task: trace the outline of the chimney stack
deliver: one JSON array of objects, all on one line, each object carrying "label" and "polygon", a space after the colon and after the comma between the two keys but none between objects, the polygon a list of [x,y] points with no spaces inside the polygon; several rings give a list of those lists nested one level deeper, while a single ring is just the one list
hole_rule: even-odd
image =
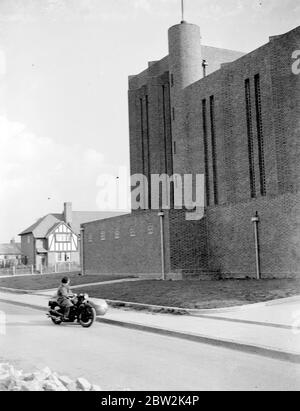
[{"label": "chimney stack", "polygon": [[68,202],[64,203],[64,219],[65,223],[71,225],[72,223],[72,204],[71,202]]}]

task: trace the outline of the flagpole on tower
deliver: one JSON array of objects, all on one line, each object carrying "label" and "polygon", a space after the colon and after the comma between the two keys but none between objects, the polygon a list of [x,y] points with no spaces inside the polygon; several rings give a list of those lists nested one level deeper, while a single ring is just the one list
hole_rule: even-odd
[{"label": "flagpole on tower", "polygon": [[181,12],[182,16],[181,23],[184,23],[184,0],[181,0]]}]

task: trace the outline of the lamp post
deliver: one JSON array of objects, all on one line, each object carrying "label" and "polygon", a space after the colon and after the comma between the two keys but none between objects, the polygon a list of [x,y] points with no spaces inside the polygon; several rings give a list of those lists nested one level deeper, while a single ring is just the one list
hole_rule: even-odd
[{"label": "lamp post", "polygon": [[84,243],[83,245],[84,239],[84,229],[82,226],[80,229],[80,257],[81,273],[83,277],[85,275],[84,268]]},{"label": "lamp post", "polygon": [[252,219],[252,222],[254,226],[254,232],[255,244],[256,264],[256,270],[257,280],[260,280],[261,278],[261,274],[260,255],[259,240],[259,236],[258,225],[260,221],[259,216],[257,211],[255,215]]},{"label": "lamp post", "polygon": [[164,236],[164,219],[165,215],[163,211],[159,211],[158,215],[160,219],[160,225],[161,243],[161,262],[162,276],[162,280],[164,281],[166,280],[165,263],[165,255]]}]

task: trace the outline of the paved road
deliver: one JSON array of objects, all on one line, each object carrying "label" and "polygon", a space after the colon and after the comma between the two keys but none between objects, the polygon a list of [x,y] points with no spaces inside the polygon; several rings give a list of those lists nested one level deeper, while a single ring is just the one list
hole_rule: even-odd
[{"label": "paved road", "polygon": [[300,366],[285,362],[178,339],[96,323],[91,329],[86,330],[78,326],[68,325],[56,327],[39,311],[7,304],[0,303],[0,309],[7,314],[7,328],[5,337],[0,335],[0,358],[28,371],[47,366],[60,373],[75,378],[82,376],[106,390],[224,390],[300,390]]}]

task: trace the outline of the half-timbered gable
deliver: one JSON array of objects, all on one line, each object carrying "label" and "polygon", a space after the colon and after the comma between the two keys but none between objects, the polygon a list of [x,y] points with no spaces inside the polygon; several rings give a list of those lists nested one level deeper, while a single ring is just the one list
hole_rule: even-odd
[{"label": "half-timbered gable", "polygon": [[48,236],[48,251],[53,252],[74,252],[78,251],[78,238],[77,236],[68,225],[64,223],[59,223],[55,228],[51,230]]},{"label": "half-timbered gable", "polygon": [[64,262],[74,262],[74,257],[77,256],[79,250],[78,237],[70,227],[66,223],[62,222],[54,227],[47,235],[48,251],[48,256],[51,252],[52,256],[51,260],[57,263]]}]

